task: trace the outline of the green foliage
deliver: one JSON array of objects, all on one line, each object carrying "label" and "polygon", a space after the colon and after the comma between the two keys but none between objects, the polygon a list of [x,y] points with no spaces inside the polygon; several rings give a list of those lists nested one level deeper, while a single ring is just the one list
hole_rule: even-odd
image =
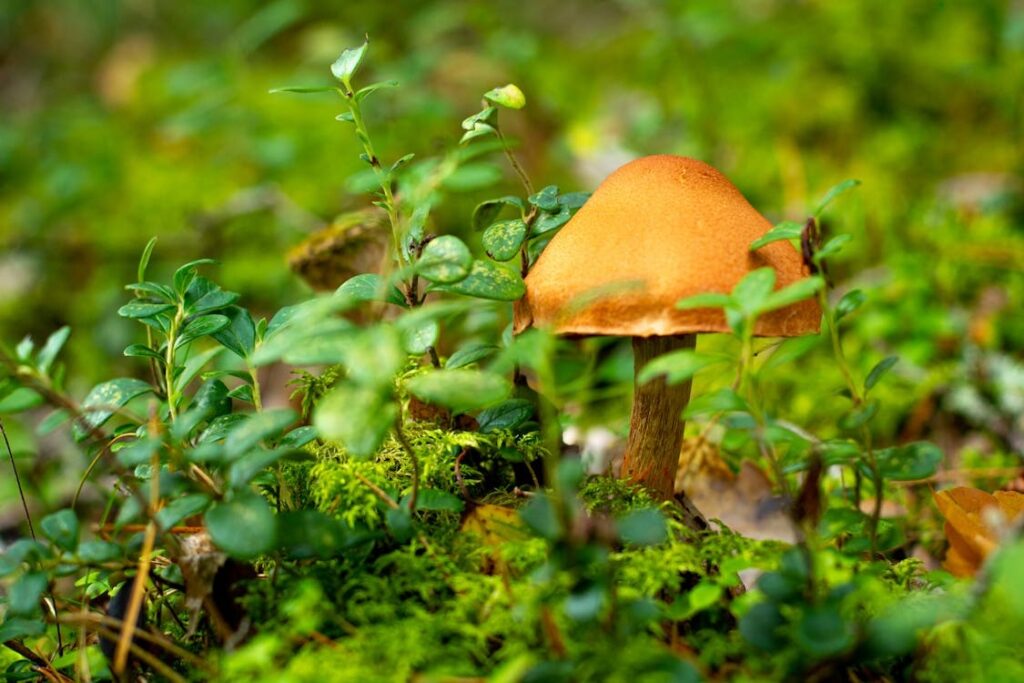
[{"label": "green foliage", "polygon": [[[333,84],[282,88],[279,92],[332,95],[344,126],[319,126],[327,98],[263,97],[283,77],[330,81],[319,44],[334,43],[337,18],[290,0],[209,10],[176,5],[162,14],[184,49],[104,45],[116,28],[53,50],[48,31],[12,51],[13,74],[26,57],[50,87],[27,89],[46,102],[15,112],[0,155],[11,164],[0,198],[13,255],[0,260],[3,329],[29,329],[42,343],[0,339],[0,409],[11,463],[26,481],[0,478],[0,501],[21,489],[47,512],[28,536],[2,548],[0,642],[17,641],[80,678],[87,660],[94,681],[110,676],[96,648],[58,634],[50,604],[67,618],[100,614],[115,589],[145,570],[143,621],[200,659],[163,650],[171,675],[220,680],[1011,680],[1020,678],[1020,540],[1011,531],[973,585],[925,569],[909,553],[937,556],[940,527],[922,494],[945,454],[927,439],[950,434],[927,407],[939,406],[968,440],[958,455],[967,467],[1019,465],[1021,200],[1012,183],[986,182],[980,199],[963,199],[956,175],[977,168],[1012,174],[1019,13],[990,3],[925,9],[919,4],[827,3],[746,10],[710,2],[593,11],[579,28],[590,40],[565,41],[565,27],[520,8],[399,4],[392,13],[352,5],[344,20],[384,38],[343,51],[330,67]],[[586,174],[627,151],[676,151],[709,158],[763,207],[807,206],[750,245],[752,252],[784,239],[799,247],[813,276],[778,290],[771,269],[753,270],[732,292],[702,294],[679,304],[723,309],[732,334],[652,361],[638,381],[695,382],[687,417],[734,471],[744,464],[764,467],[799,541],[757,541],[715,524],[694,533],[673,503],[655,504],[644,490],[609,476],[588,477],[573,458],[559,456],[561,428],[608,420],[621,433],[631,371],[627,353],[607,339],[557,344],[541,332],[511,337],[509,304],[525,293],[524,278],[548,242],[588,200],[585,192],[562,192],[571,164]],[[350,194],[365,194],[386,216],[389,243],[380,273],[362,273],[313,298],[285,277],[278,258],[285,246],[339,211],[337,188],[321,179],[350,175]],[[815,297],[824,311],[821,337],[762,343],[753,337],[758,316]],[[460,51],[489,81],[462,84],[443,31],[453,18],[480,26],[481,43]],[[186,595],[239,596],[244,620],[223,629],[207,602],[198,610]],[[217,57],[183,60],[202,31],[217,36]],[[76,97],[61,102],[76,81],[94,83],[102,105]],[[29,678],[29,661],[4,654],[5,679]],[[40,437],[70,422],[79,450]],[[70,8],[43,23],[96,28]],[[532,95],[512,84],[494,88],[496,57]],[[318,70],[286,74],[298,44]],[[28,4],[0,10],[3,18],[42,21]],[[286,408],[281,369],[293,373],[294,409]],[[484,91],[479,110],[457,127],[470,97]],[[159,234],[134,261],[139,231]],[[538,189],[526,169],[543,169],[548,184]],[[96,45],[93,56],[69,61],[80,45]],[[190,547],[204,525],[210,549]]]}]

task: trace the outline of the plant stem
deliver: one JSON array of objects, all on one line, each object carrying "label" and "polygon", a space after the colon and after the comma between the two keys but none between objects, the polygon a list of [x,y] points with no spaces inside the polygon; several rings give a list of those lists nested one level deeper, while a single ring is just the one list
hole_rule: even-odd
[{"label": "plant stem", "polygon": [[396,437],[399,442],[409,457],[413,468],[412,485],[412,489],[408,506],[411,512],[415,510],[419,490],[420,476],[419,458],[404,432],[402,412],[400,409],[394,425]]},{"label": "plant stem", "polygon": [[166,395],[169,414],[172,419],[176,418],[177,414],[176,404],[177,400],[173,387],[174,381],[174,363],[175,345],[177,341],[177,333],[184,316],[184,312],[181,304],[179,302],[178,309],[167,333],[167,348],[165,354],[165,375]]},{"label": "plant stem", "polygon": [[[855,408],[861,407],[865,402],[865,397],[854,379],[842,346],[834,311],[829,304],[826,290],[822,288],[818,292],[819,303],[824,315],[837,365],[845,381]],[[866,424],[860,427],[861,437],[864,446],[875,494],[872,512],[869,518],[870,557],[873,559],[877,554],[878,544],[878,532],[884,495],[884,484],[873,448],[871,431]],[[855,498],[859,510],[860,496],[860,472],[855,468],[856,493]]]}]

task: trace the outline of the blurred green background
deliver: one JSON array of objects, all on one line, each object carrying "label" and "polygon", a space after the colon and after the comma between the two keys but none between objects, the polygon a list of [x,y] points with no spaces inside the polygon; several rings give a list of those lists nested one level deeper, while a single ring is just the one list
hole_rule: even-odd
[{"label": "blurred green background", "polygon": [[[1024,153],[1024,4],[1015,1],[855,0],[532,1],[342,2],[227,0],[206,3],[145,0],[4,0],[0,12],[0,332],[8,343],[70,324],[69,387],[80,396],[100,378],[138,373],[143,366],[120,356],[137,331],[115,315],[147,239],[160,238],[152,265],[159,277],[197,256],[221,259],[212,276],[263,315],[309,292],[284,263],[287,250],[342,212],[365,207],[356,142],[348,128],[332,119],[341,107],[330,95],[268,95],[275,86],[329,84],[329,65],[343,48],[372,39],[362,82],[395,78],[402,86],[368,100],[368,120],[384,159],[439,154],[458,143],[460,119],[478,110],[480,93],[511,80],[527,93],[528,107],[503,119],[535,184],[557,183],[564,190],[591,190],[609,171],[638,154],[676,153],[699,157],[722,169],[770,219],[803,218],[825,190],[848,177],[864,183],[829,210],[827,229],[852,233],[856,239],[832,268],[838,295],[856,285],[868,293],[868,305],[851,320],[850,354],[863,370],[890,352],[903,357],[885,398],[891,409],[876,422],[882,442],[931,437],[948,449],[1012,458],[1024,449]],[[456,193],[436,217],[436,231],[468,234],[469,214],[477,200],[518,190],[512,174],[497,159],[465,167],[449,188]],[[772,387],[795,413],[828,430],[841,398],[820,393],[834,369],[811,365]]]}]

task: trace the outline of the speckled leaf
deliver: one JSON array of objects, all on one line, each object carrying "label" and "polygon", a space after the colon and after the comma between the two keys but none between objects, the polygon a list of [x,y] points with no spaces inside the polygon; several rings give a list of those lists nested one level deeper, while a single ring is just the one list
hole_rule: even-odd
[{"label": "speckled leaf", "polygon": [[495,223],[485,230],[482,239],[483,245],[488,255],[492,258],[499,261],[508,261],[516,256],[525,238],[527,229],[526,225],[521,219],[513,219]]},{"label": "speckled leaf", "polygon": [[515,271],[501,267],[490,261],[478,260],[473,263],[471,272],[466,278],[455,284],[431,286],[431,290],[455,293],[485,299],[504,301],[514,301],[522,297],[525,292],[525,285],[520,275]]},{"label": "speckled leaf", "polygon": [[425,248],[417,264],[418,273],[432,282],[444,284],[459,282],[469,274],[472,263],[472,256],[469,249],[462,240],[454,236],[445,235],[432,240]]},{"label": "speckled leaf", "polygon": [[117,409],[122,407],[135,398],[152,390],[151,386],[143,381],[132,378],[120,378],[101,383],[93,388],[82,403],[82,407],[85,414],[82,420],[85,424],[86,428],[76,423],[75,430],[76,438],[80,439],[84,438],[89,428],[99,427],[106,422]]},{"label": "speckled leaf", "polygon": [[569,208],[563,207],[555,213],[545,213],[541,215],[534,225],[530,238],[550,232],[559,228],[569,221],[572,215]]}]

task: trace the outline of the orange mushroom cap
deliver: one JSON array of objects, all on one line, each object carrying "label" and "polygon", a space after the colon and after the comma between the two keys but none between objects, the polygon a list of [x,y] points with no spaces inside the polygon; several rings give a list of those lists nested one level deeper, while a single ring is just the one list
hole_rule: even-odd
[{"label": "orange mushroom cap", "polygon": [[[680,299],[704,292],[728,293],[749,271],[769,265],[776,271],[776,288],[783,287],[809,275],[800,255],[787,241],[776,241],[751,253],[750,244],[773,227],[723,174],[701,161],[673,155],[654,155],[632,161],[611,174],[547,246],[526,278],[526,296],[516,305],[515,328],[518,333],[530,325],[546,326],[561,334],[647,337],[730,331],[721,309],[677,310],[675,305]],[[757,322],[755,333],[760,336],[794,336],[818,332],[821,313],[817,302],[811,298],[764,315]]]}]

